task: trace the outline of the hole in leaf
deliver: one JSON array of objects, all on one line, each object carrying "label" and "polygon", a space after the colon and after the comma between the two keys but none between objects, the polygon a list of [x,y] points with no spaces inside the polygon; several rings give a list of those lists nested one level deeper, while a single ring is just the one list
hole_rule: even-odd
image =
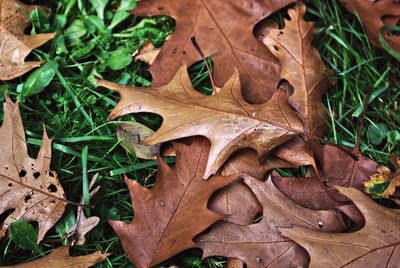
[{"label": "hole in leaf", "polygon": [[48,187],[49,192],[53,192],[51,193],[57,192],[57,188],[54,184],[50,184]]},{"label": "hole in leaf", "polygon": [[21,178],[26,176],[27,172],[23,169],[19,172],[19,177],[21,177]]},{"label": "hole in leaf", "polygon": [[40,177],[40,172],[37,171],[33,173],[34,178],[37,179]]},{"label": "hole in leaf", "polygon": [[12,187],[12,183],[9,183],[8,186],[11,187]]},{"label": "hole in leaf", "polygon": [[32,197],[30,196],[32,195],[26,195],[28,196],[25,196],[24,200],[26,204]]}]

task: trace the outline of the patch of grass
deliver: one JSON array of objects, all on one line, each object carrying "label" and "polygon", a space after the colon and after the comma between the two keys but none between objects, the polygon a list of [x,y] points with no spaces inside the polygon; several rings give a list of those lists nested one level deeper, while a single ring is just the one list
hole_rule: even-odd
[{"label": "patch of grass", "polygon": [[322,1],[306,1],[308,7],[308,17],[316,21],[317,29],[314,39],[314,44],[320,52],[323,59],[333,72],[332,77],[336,85],[326,94],[326,104],[330,111],[332,127],[328,138],[337,143],[348,146],[354,146],[358,127],[365,100],[370,93],[370,96],[361,141],[361,151],[369,155],[378,162],[386,164],[390,155],[399,151],[400,140],[393,138],[400,129],[400,111],[398,104],[400,93],[400,85],[399,81],[400,67],[399,62],[385,51],[371,45],[363,27],[358,18],[348,12],[336,1],[326,0]]},{"label": "patch of grass", "polygon": [[[105,263],[97,267],[132,267],[123,252],[118,238],[107,223],[107,219],[131,221],[133,211],[128,192],[122,178],[123,173],[151,188],[156,167],[156,162],[139,160],[124,151],[115,137],[117,122],[107,122],[107,116],[118,101],[117,95],[108,90],[97,88],[92,84],[95,75],[119,83],[140,86],[149,86],[151,79],[143,63],[130,61],[130,55],[149,39],[157,46],[162,45],[166,37],[174,28],[174,20],[164,17],[140,20],[118,8],[121,1],[110,0],[102,17],[94,1],[74,0],[54,1],[27,1],[33,3],[46,4],[51,10],[49,15],[38,12],[32,15],[33,24],[32,33],[58,31],[58,36],[46,45],[34,51],[32,58],[53,61],[58,65],[52,82],[38,94],[27,97],[17,91],[27,79],[29,74],[0,86],[2,91],[21,101],[21,111],[26,131],[31,155],[35,156],[39,148],[44,123],[50,136],[54,138],[52,168],[57,171],[68,198],[78,203],[86,190],[82,174],[87,173],[89,179],[96,173],[101,173],[95,185],[101,185],[101,190],[89,202],[96,207],[89,213],[101,217],[101,222],[87,237],[87,245],[74,247],[73,254],[85,254],[100,250],[114,253]],[[400,111],[398,105],[400,68],[398,62],[385,51],[371,46],[359,20],[339,6],[336,0],[308,0],[308,18],[316,20],[317,29],[314,42],[323,59],[333,71],[332,77],[336,83],[326,96],[326,104],[332,114],[332,130],[326,137],[340,144],[351,146],[355,143],[358,123],[365,97],[371,92],[371,101],[367,110],[361,146],[362,151],[381,163],[386,163],[390,154],[399,151],[399,141],[392,137],[400,128]],[[173,263],[183,267],[223,267],[225,259],[211,258],[201,261],[201,251],[190,250],[173,259]],[[1,264],[17,263],[39,256],[35,253],[19,249],[13,242],[3,241],[0,248],[2,253],[0,259]],[[205,65],[201,62],[189,69],[192,81],[200,91],[209,94],[211,90]],[[40,252],[46,252],[61,245],[61,239],[53,227],[40,246]],[[125,116],[122,120],[138,120],[154,128],[161,123],[157,116]],[[286,11],[281,11],[274,15],[280,22]],[[68,206],[66,216],[70,210],[75,216],[75,208]],[[115,55],[126,60],[120,62],[114,60]],[[116,24],[116,16],[125,19]]]}]

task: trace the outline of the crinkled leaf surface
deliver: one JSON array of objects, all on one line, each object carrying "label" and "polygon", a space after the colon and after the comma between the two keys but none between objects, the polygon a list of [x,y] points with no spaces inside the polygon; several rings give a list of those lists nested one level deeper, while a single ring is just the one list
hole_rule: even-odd
[{"label": "crinkled leaf surface", "polygon": [[40,66],[42,62],[25,62],[25,59],[32,50],[40,46],[55,36],[55,33],[32,35],[33,36],[27,35],[23,32],[30,24],[27,14],[35,8],[35,6],[28,6],[16,0],[2,0],[0,3],[0,80],[10,80],[24,74],[34,68]]},{"label": "crinkled leaf surface", "polygon": [[190,144],[174,143],[176,154],[176,167],[172,168],[160,159],[158,165],[158,172],[155,186],[151,189],[147,189],[136,182],[126,178],[126,182],[130,191],[135,215],[130,224],[118,221],[111,221],[110,223],[120,238],[126,255],[136,267],[146,267],[153,266],[187,249],[196,247],[192,239],[196,235],[204,230],[217,221],[223,219],[222,215],[213,212],[207,208],[207,203],[212,193],[220,188],[225,186],[237,178],[237,176],[214,176],[207,180],[202,180],[206,165],[210,143],[206,139],[198,137],[190,140]]},{"label": "crinkled leaf surface", "polygon": [[310,267],[398,267],[400,260],[400,214],[398,210],[390,209],[381,206],[374,202],[371,198],[354,188],[337,187],[341,193],[350,198],[361,211],[365,218],[366,223],[364,227],[356,232],[335,234],[329,233],[325,233],[299,226],[288,229],[280,229],[283,235],[292,239],[305,248],[311,256]]},{"label": "crinkled leaf surface", "polygon": [[222,87],[233,74],[236,67],[239,71],[241,80],[243,84],[243,91],[245,99],[253,103],[260,103],[269,99],[276,90],[279,80],[280,65],[266,47],[261,44],[253,34],[254,25],[262,19],[289,4],[295,2],[294,0],[250,0],[246,1],[234,0],[221,1],[217,0],[196,0],[192,1],[178,0],[141,0],[133,11],[136,16],[151,16],[164,15],[171,16],[176,22],[175,31],[162,47],[159,54],[150,68],[153,77],[152,84],[157,87],[167,84],[173,77],[183,63],[191,64],[202,59],[189,39],[194,35],[200,47],[206,56],[212,56],[215,74],[215,82],[218,87]]},{"label": "crinkled leaf surface", "polygon": [[[381,47],[378,37],[379,33],[384,25],[391,25],[396,26],[400,19],[400,3],[396,0],[341,0],[342,4],[351,12],[355,13],[359,16],[365,27],[371,42],[376,46]],[[387,43],[394,49],[400,52],[400,36],[391,34],[387,31],[383,31],[383,36]]]},{"label": "crinkled leaf surface", "polygon": [[245,261],[248,267],[264,267],[268,266],[285,267],[302,267],[307,265],[308,259],[306,252],[292,241],[285,238],[279,232],[278,227],[288,227],[294,225],[298,225],[305,226],[320,230],[332,232],[344,231],[345,225],[341,216],[338,212],[332,211],[314,211],[299,206],[287,198],[277,190],[270,179],[264,182],[245,175],[244,181],[252,190],[263,207],[263,218],[259,223],[243,226],[237,225],[232,223],[222,222],[216,224],[212,227],[210,232],[196,238],[196,242],[200,248],[202,248],[205,256],[219,255],[229,257],[234,257]]},{"label": "crinkled leaf surface", "polygon": [[56,172],[50,170],[51,154],[51,141],[47,136],[46,131],[44,131],[42,145],[40,150],[36,159],[30,158],[28,154],[23,126],[18,103],[14,103],[6,96],[6,101],[3,105],[4,109],[4,120],[0,130],[0,209],[0,214],[11,209],[16,209],[3,221],[1,232],[4,233],[12,222],[16,220],[37,221],[39,226],[38,243],[42,240],[47,231],[60,219],[66,206],[66,202],[50,197],[49,194],[65,200],[64,190],[58,180]]},{"label": "crinkled leaf surface", "polygon": [[244,100],[241,94],[239,76],[236,71],[234,75],[216,95],[206,96],[193,89],[185,66],[182,66],[173,79],[167,85],[154,89],[131,88],[105,81],[98,81],[97,84],[118,91],[121,95],[121,100],[109,116],[110,119],[131,113],[147,112],[156,113],[163,117],[163,123],[156,133],[143,142],[150,144],[156,144],[171,140],[197,135],[207,137],[211,142],[211,148],[204,177],[208,178],[211,174],[215,174],[232,153],[244,148],[250,147],[256,150],[261,156],[276,146],[295,136],[294,130],[302,131],[303,125],[293,109],[288,105],[286,94],[281,91],[276,92],[269,102],[259,105],[251,105]]},{"label": "crinkled leaf surface", "polygon": [[25,263],[9,266],[0,266],[2,267],[9,268],[13,267],[20,268],[45,268],[68,267],[75,267],[84,268],[91,267],[96,264],[104,261],[110,254],[103,254],[99,251],[89,255],[73,257],[69,255],[69,246],[64,246],[59,248],[58,248],[48,255],[39,259]]}]

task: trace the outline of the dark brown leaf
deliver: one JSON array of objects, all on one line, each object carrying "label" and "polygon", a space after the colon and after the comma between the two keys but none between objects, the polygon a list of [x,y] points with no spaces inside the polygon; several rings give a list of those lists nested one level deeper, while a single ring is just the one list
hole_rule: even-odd
[{"label": "dark brown leaf", "polygon": [[119,221],[111,221],[110,223],[120,238],[126,255],[136,267],[146,267],[153,266],[175,255],[184,250],[195,247],[192,237],[203,231],[216,221],[223,219],[223,216],[207,209],[207,203],[212,193],[220,188],[225,186],[237,178],[237,176],[213,176],[207,181],[203,180],[204,173],[210,146],[207,140],[199,137],[190,140],[191,144],[187,145],[183,143],[174,143],[176,154],[176,168],[171,168],[159,158],[158,173],[155,185],[152,189],[147,189],[136,182],[126,178],[126,182],[130,191],[135,215],[133,220],[129,224]]},{"label": "dark brown leaf", "polygon": [[234,73],[236,67],[239,71],[241,80],[243,84],[243,92],[245,99],[253,103],[261,103],[269,100],[278,87],[280,65],[268,50],[253,34],[253,28],[256,23],[283,7],[296,0],[252,0],[246,1],[230,0],[226,1],[214,0],[205,1],[201,0],[188,1],[180,0],[144,0],[139,2],[137,8],[133,10],[134,14],[140,16],[151,16],[164,15],[171,16],[176,22],[176,29],[163,46],[158,56],[150,68],[153,78],[152,83],[154,87],[159,87],[168,83],[172,79],[183,63],[192,64],[202,59],[199,54],[191,43],[190,38],[194,35],[205,56],[212,56],[215,74],[215,82],[218,87],[222,87]]}]

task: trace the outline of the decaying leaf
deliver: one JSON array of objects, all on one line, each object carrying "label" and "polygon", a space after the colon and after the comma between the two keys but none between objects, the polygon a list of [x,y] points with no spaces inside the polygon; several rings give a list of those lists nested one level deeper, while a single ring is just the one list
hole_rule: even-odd
[{"label": "decaying leaf", "polygon": [[305,21],[303,17],[306,10],[305,4],[299,3],[296,7],[288,11],[290,19],[285,19],[285,27],[282,29],[271,29],[268,34],[263,40],[264,43],[269,49],[278,59],[282,66],[280,78],[287,80],[293,88],[293,93],[289,98],[289,102],[299,114],[303,120],[306,126],[306,130],[310,133],[320,132],[321,127],[327,122],[327,113],[321,99],[330,85],[326,77],[327,69],[320,56],[318,51],[313,47],[312,42],[314,30],[314,23]]},{"label": "decaying leaf", "polygon": [[10,80],[24,74],[34,68],[40,66],[42,62],[25,62],[25,59],[32,50],[42,45],[55,36],[56,33],[32,35],[25,35],[24,31],[30,24],[27,14],[37,7],[26,5],[17,0],[2,0],[0,4],[0,80]]},{"label": "decaying leaf", "polygon": [[[399,1],[395,0],[341,0],[342,4],[351,12],[356,13],[360,18],[366,29],[368,35],[372,44],[376,46],[381,47],[378,36],[384,25],[389,25],[396,26],[400,20],[400,5]],[[384,38],[389,45],[394,49],[400,52],[400,36],[390,34],[387,30],[382,32]]]},{"label": "decaying leaf", "polygon": [[144,141],[145,144],[156,144],[171,140],[192,136],[205,136],[211,141],[211,147],[204,178],[216,173],[231,154],[243,148],[250,147],[256,150],[261,156],[276,146],[290,139],[295,135],[294,131],[302,131],[303,125],[293,109],[288,105],[286,94],[281,91],[276,92],[269,102],[259,105],[251,105],[244,100],[241,95],[239,77],[237,71],[225,85],[223,89],[214,96],[206,96],[193,89],[188,75],[186,66],[182,66],[173,79],[168,85],[155,89],[148,89],[132,88],[105,81],[97,81],[97,84],[118,91],[121,95],[121,100],[109,116],[109,120],[129,113],[148,112],[160,114],[163,118],[163,122],[159,130],[153,135]]},{"label": "decaying leaf", "polygon": [[366,192],[376,198],[390,198],[395,194],[397,187],[400,187],[400,161],[394,153],[391,157],[391,161],[395,168],[393,172],[390,169],[384,166],[377,166],[377,173],[370,176],[370,180],[368,182],[364,183]]},{"label": "decaying leaf", "polygon": [[289,229],[279,228],[283,235],[295,241],[307,250],[311,258],[310,267],[367,267],[398,267],[400,260],[400,213],[396,210],[383,207],[375,203],[371,198],[359,191],[353,188],[337,187],[340,192],[350,198],[361,211],[365,218],[365,226],[356,232],[335,234],[329,233],[325,233],[299,226]]},{"label": "decaying leaf", "polygon": [[[76,223],[73,225],[67,233],[66,237],[69,238],[71,237],[73,240],[71,245],[77,244],[75,245],[82,245],[86,242],[85,235],[93,229],[100,221],[100,217],[94,216],[87,218],[81,206],[78,206],[77,211]],[[97,193],[101,186],[98,186],[92,190],[91,190],[94,185],[99,174],[97,172],[93,177],[90,183],[89,188],[90,191],[89,196],[91,199],[95,193]],[[83,205],[83,200],[81,202]]]},{"label": "decaying leaf", "polygon": [[73,241],[72,245],[76,244],[77,245],[83,245],[85,242],[85,235],[95,227],[99,223],[100,219],[99,217],[94,216],[87,218],[83,211],[82,207],[78,207],[77,210],[77,223],[71,227],[71,229],[68,233],[67,238],[72,237]]},{"label": "decaying leaf", "polygon": [[119,140],[122,140],[121,145],[130,153],[134,155],[139,158],[146,159],[156,159],[158,154],[160,150],[160,144],[152,145],[146,145],[141,142],[155,133],[154,131],[144,125],[137,122],[131,122],[129,123],[124,123],[119,125],[117,135]]},{"label": "decaying leaf", "polygon": [[18,103],[13,103],[10,98],[6,97],[6,101],[3,105],[4,109],[4,120],[0,130],[0,199],[0,214],[11,209],[15,209],[5,220],[2,225],[1,230],[3,236],[11,223],[16,220],[25,220],[30,222],[34,221],[38,222],[38,243],[42,240],[47,231],[60,219],[66,206],[64,190],[58,180],[56,172],[50,170],[51,154],[51,141],[48,137],[46,131],[44,131],[42,145],[40,150],[36,159],[30,158],[28,154],[24,131]]},{"label": "decaying leaf", "polygon": [[238,176],[213,176],[208,181],[202,180],[205,169],[210,145],[205,138],[190,139],[190,144],[174,143],[176,151],[176,168],[169,167],[160,157],[158,163],[158,172],[155,186],[151,189],[147,189],[136,182],[126,178],[126,182],[130,191],[135,215],[130,224],[118,221],[109,222],[120,238],[126,255],[136,267],[146,267],[153,266],[186,249],[196,247],[191,238],[203,231],[216,221],[223,219],[223,216],[207,209],[207,202],[213,192],[235,180]]},{"label": "decaying leaf", "polygon": [[64,246],[59,248],[58,248],[48,255],[39,259],[25,263],[9,266],[2,266],[0,267],[9,268],[13,267],[18,268],[42,268],[71,267],[71,268],[75,267],[84,268],[91,267],[96,264],[104,261],[110,254],[103,254],[99,251],[89,255],[73,257],[69,255],[69,246]]},{"label": "decaying leaf", "polygon": [[244,181],[252,190],[259,200],[263,207],[263,218],[259,223],[243,226],[225,222],[221,222],[214,225],[208,233],[200,236],[195,240],[199,247],[203,249],[205,256],[219,255],[224,256],[238,258],[246,262],[249,267],[265,267],[269,266],[282,267],[303,267],[307,265],[308,259],[306,252],[292,241],[282,237],[277,227],[287,227],[295,225],[307,226],[319,230],[334,232],[344,231],[345,226],[342,217],[338,212],[332,211],[313,211],[299,206],[287,198],[277,190],[269,178],[266,182],[262,182],[249,176],[244,176]]},{"label": "decaying leaf", "polygon": [[172,79],[183,63],[192,64],[202,59],[190,41],[191,36],[195,36],[199,45],[206,56],[212,56],[215,74],[215,82],[218,87],[222,87],[234,73],[234,68],[238,68],[243,86],[243,92],[245,99],[253,103],[262,103],[269,99],[276,90],[279,80],[280,65],[267,49],[257,39],[253,34],[253,27],[257,22],[283,7],[296,1],[294,0],[268,0],[260,1],[256,0],[242,1],[231,0],[227,1],[213,0],[196,0],[188,2],[181,0],[144,0],[139,2],[133,13],[138,16],[151,16],[164,15],[171,16],[176,22],[175,31],[162,47],[160,53],[150,68],[153,78],[152,83],[155,88],[165,85]]}]

